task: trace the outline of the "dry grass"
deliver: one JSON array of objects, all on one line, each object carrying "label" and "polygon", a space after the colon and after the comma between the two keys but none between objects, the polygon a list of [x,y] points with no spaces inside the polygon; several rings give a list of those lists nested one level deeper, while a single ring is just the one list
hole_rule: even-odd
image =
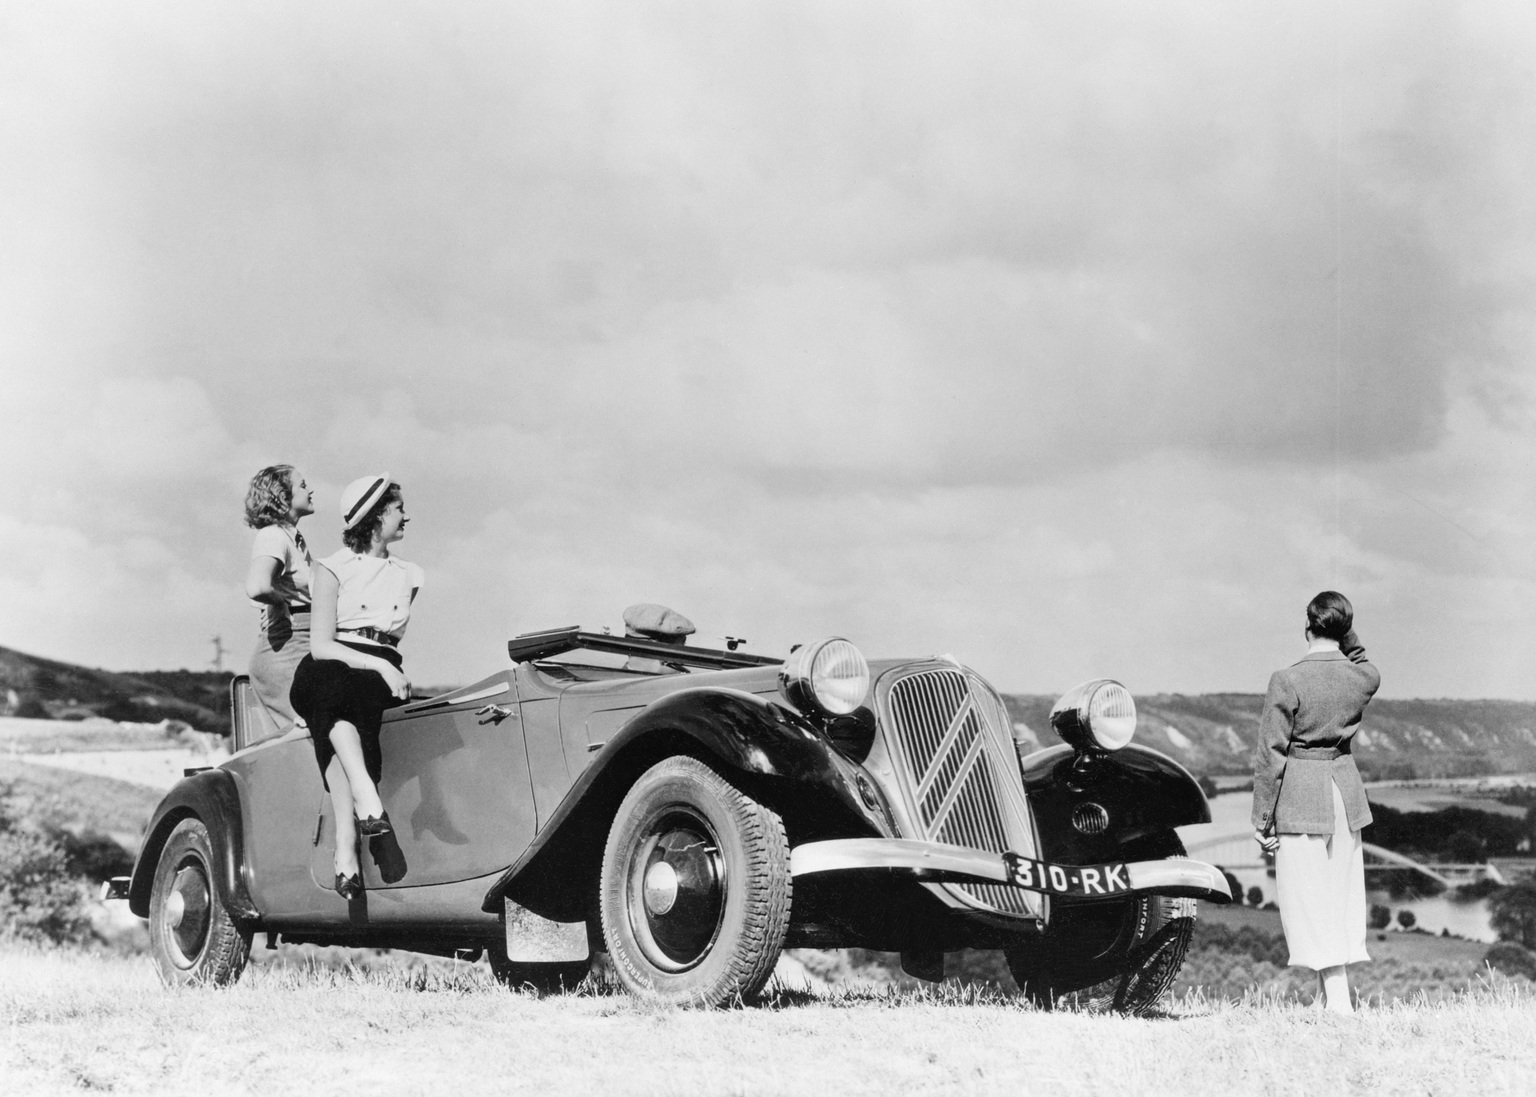
[{"label": "dry grass", "polygon": [[0,1073],[7,1094],[57,1093],[80,1089],[135,1093],[384,1094],[493,1092],[683,1094],[871,1093],[1144,1094],[1233,1093],[1274,1094],[1438,1093],[1527,1094],[1536,1071],[1536,998],[1506,983],[1492,982],[1443,1002],[1398,1002],[1343,1019],[1258,998],[1233,1005],[1187,995],[1159,1020],[1036,1011],[1015,999],[977,988],[911,992],[865,989],[814,992],[778,987],[761,1006],[705,1012],[658,1007],[602,991],[542,1000],[501,990],[482,966],[435,962],[335,968],[289,962],[262,965],[231,989],[169,992],[160,987],[146,961],[10,948],[0,952]]}]

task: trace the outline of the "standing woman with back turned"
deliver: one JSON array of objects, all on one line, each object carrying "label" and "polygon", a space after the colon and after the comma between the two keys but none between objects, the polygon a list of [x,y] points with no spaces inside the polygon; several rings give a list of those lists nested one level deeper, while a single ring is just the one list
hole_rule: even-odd
[{"label": "standing woman with back turned", "polygon": [[245,523],[256,530],[246,582],[246,595],[262,606],[259,637],[249,667],[251,685],[259,698],[284,731],[295,719],[288,694],[296,667],[309,651],[311,558],[297,524],[302,517],[313,513],[313,495],[302,476],[290,464],[265,467],[251,479],[245,504]]},{"label": "standing woman with back turned", "polygon": [[298,666],[292,686],[292,704],[310,728],[318,765],[332,801],[336,826],[335,872],[337,893],[350,901],[360,895],[363,887],[358,860],[358,837],[370,838],[389,833],[392,828],[377,791],[382,761],[378,738],[383,710],[408,699],[410,690],[397,646],[407,624],[413,599],[424,582],[422,568],[393,557],[388,547],[403,537],[407,521],[400,486],[385,473],[356,480],[344,490],[341,501],[345,548],[316,563],[313,581],[314,604],[310,655]]},{"label": "standing woman with back turned", "polygon": [[1329,1011],[1352,1013],[1346,965],[1370,960],[1366,950],[1367,914],[1361,830],[1372,821],[1364,787],[1350,752],[1350,741],[1360,726],[1364,708],[1379,687],[1380,676],[1353,632],[1353,607],[1342,594],[1326,590],[1315,597],[1306,610],[1307,654],[1297,663],[1272,675],[1262,709],[1254,760],[1254,798],[1252,818],[1257,840],[1266,852],[1275,852],[1278,904],[1292,964],[1317,970],[1320,993]]}]

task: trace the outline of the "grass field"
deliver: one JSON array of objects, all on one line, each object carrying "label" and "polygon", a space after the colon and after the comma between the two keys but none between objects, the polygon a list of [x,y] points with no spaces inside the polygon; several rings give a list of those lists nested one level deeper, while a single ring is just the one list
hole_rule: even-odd
[{"label": "grass field", "polygon": [[821,992],[779,988],[761,1006],[705,1012],[656,1007],[605,991],[545,999],[505,992],[481,966],[440,962],[356,970],[267,963],[229,990],[166,991],[143,961],[12,948],[0,951],[0,1077],[9,1096],[92,1090],[159,1094],[374,1094],[527,1092],[545,1094],[863,1094],[867,1093],[1066,1094],[1528,1094],[1536,1069],[1536,997],[1497,981],[1443,1003],[1401,1003],[1343,1018],[1261,1000],[1231,1005],[1186,995],[1155,1020],[1035,1010],[1016,999],[978,990]]},{"label": "grass field", "polygon": [[137,849],[141,831],[164,794],[158,789],[117,779],[74,772],[67,769],[31,764],[0,753],[0,785],[8,785],[18,814],[45,821],[77,831],[87,830],[110,835],[132,852]]}]

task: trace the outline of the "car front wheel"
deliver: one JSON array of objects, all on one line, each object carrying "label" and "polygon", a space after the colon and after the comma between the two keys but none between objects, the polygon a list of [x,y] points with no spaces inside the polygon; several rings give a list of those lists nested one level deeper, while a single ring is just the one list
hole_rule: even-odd
[{"label": "car front wheel", "polygon": [[212,867],[215,861],[208,828],[195,817],[178,822],[162,849],[156,867],[150,900],[149,927],[151,949],[160,977],[168,985],[226,985],[238,979],[248,960],[252,935],[234,922],[219,895]]},{"label": "car front wheel", "polygon": [[639,996],[711,1007],[756,993],[771,975],[783,944],[791,905],[788,845],[781,818],[696,758],[680,756],[665,759],[641,775],[619,807],[606,843],[601,879],[601,920],[614,971],[627,989]]},{"label": "car front wheel", "polygon": [[[1042,940],[1028,940],[1005,950],[1005,959],[1021,991],[1037,1005],[1049,1010],[1064,1000],[1092,1009],[1112,1010],[1129,1015],[1143,1015],[1154,1010],[1176,980],[1192,939],[1198,904],[1196,900],[1153,895],[1110,903],[1073,904],[1057,901],[1050,927]],[[1149,843],[1142,855],[1182,856],[1185,851],[1175,835],[1169,834]]]}]

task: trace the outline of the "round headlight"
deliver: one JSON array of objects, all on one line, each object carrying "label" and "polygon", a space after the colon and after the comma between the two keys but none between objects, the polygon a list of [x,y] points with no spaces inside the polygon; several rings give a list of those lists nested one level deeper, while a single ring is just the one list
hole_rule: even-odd
[{"label": "round headlight", "polygon": [[1105,678],[1084,683],[1067,692],[1056,703],[1051,714],[1051,725],[1063,740],[1079,750],[1116,751],[1128,744],[1134,734],[1136,723],[1135,703],[1129,691],[1119,683]]},{"label": "round headlight", "polygon": [[828,715],[838,716],[850,714],[860,707],[868,693],[870,681],[869,664],[856,646],[843,638],[832,638],[798,648],[785,664],[780,674],[781,685],[788,697],[802,707],[808,703]]}]

